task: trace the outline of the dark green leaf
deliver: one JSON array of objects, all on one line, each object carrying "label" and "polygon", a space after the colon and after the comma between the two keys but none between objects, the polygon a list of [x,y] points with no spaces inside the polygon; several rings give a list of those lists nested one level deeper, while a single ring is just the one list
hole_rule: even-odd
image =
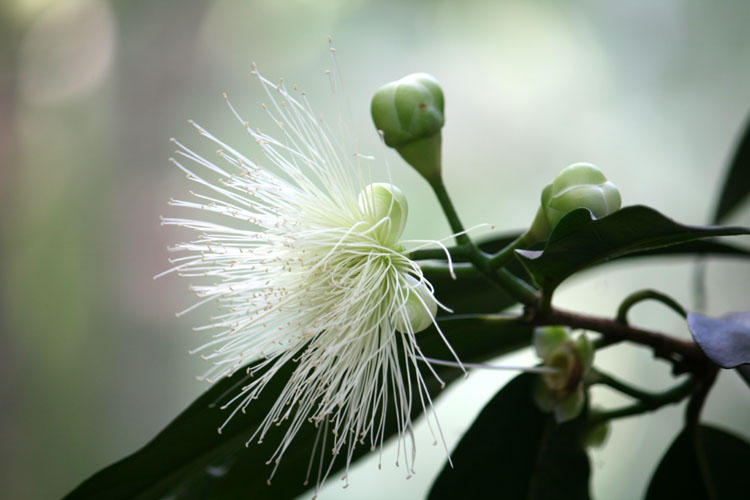
[{"label": "dark green leaf", "polygon": [[429,493],[429,500],[452,499],[475,499],[498,498],[539,500],[544,499],[576,500],[589,498],[589,480],[590,468],[587,454],[581,444],[585,416],[561,425],[555,424],[553,416],[541,412],[532,401],[532,388],[536,375],[524,374],[512,380],[489,402],[464,436],[452,456],[453,468],[446,464]]},{"label": "dark green leaf", "polygon": [[720,318],[713,318],[690,312],[687,317],[688,326],[696,342],[710,359],[723,368],[733,368],[743,364],[750,363],[750,312],[733,313]]},{"label": "dark green leaf", "polygon": [[[474,276],[460,276],[455,281],[450,278],[446,270],[436,272],[425,268],[425,274],[434,286],[439,300],[456,313],[491,313],[501,311],[517,303],[511,296],[495,287],[478,273]],[[612,260],[659,256],[677,256],[708,255],[750,258],[750,250],[737,246],[713,240],[697,240],[678,244],[630,253],[617,257]],[[479,243],[480,248],[487,253],[495,253],[517,238],[520,233],[503,234]],[[506,266],[513,274],[527,281],[531,281],[519,260],[513,260]],[[455,262],[465,262],[462,256],[458,255]],[[442,255],[442,252],[435,252],[435,255]],[[438,311],[441,316],[444,312]]]},{"label": "dark green leaf", "polygon": [[[85,481],[66,498],[72,499],[160,499],[166,497],[178,499],[288,499],[301,494],[309,487],[303,484],[316,434],[313,424],[303,425],[281,462],[272,486],[265,485],[272,468],[264,463],[273,453],[286,427],[281,427],[261,444],[253,443],[245,449],[245,442],[263,419],[291,374],[293,366],[287,366],[268,385],[260,398],[250,405],[246,414],[237,414],[219,436],[216,430],[229,414],[217,407],[237,392],[246,378],[243,371],[214,385],[143,448],[126,458],[104,469]],[[506,327],[482,318],[446,318],[441,321],[441,328],[463,361],[479,361],[529,345],[531,341],[532,328],[515,326]],[[418,339],[425,356],[450,360],[450,353],[433,328],[420,333]],[[434,366],[435,370],[447,384],[462,376],[462,371],[450,367]],[[432,397],[439,397],[439,383],[423,369]],[[345,461],[341,457],[333,466],[331,478],[343,467]],[[412,414],[415,419],[422,411],[421,403],[415,403]],[[359,446],[354,459],[367,452],[367,446]],[[396,432],[395,426],[386,429],[386,438]]]},{"label": "dark green leaf", "polygon": [[747,498],[750,491],[750,444],[734,435],[714,427],[702,425],[692,430],[686,429],[681,432],[672,444],[655,471],[646,494],[646,500],[661,500],[671,498],[684,500],[699,499],[736,499]]},{"label": "dark green leaf", "polygon": [[737,206],[741,203],[746,196],[750,193],[750,121],[747,122],[743,135],[739,142],[733,159],[729,166],[717,206],[713,219],[714,223],[718,223]]},{"label": "dark green leaf", "polygon": [[750,250],[739,246],[730,244],[715,240],[696,240],[687,242],[649,250],[630,253],[621,256],[612,260],[647,257],[662,256],[714,256],[737,257],[747,258],[750,257]]},{"label": "dark green leaf", "polygon": [[[474,276],[467,276],[459,275],[455,281],[446,272],[436,273],[424,268],[424,273],[430,282],[434,286],[436,298],[455,313],[489,313],[500,312],[518,302],[503,290],[498,288],[484,277],[478,274]],[[525,271],[518,266],[516,271],[525,275]],[[439,310],[439,315],[446,315],[445,311]]]},{"label": "dark green leaf", "polygon": [[629,254],[682,243],[698,239],[719,236],[750,234],[750,228],[709,226],[705,227],[682,225],[648,207],[636,205],[624,208],[598,220],[586,209],[576,209],[565,216],[555,228],[542,251],[520,250],[515,252],[539,286],[548,291],[552,291],[566,278],[583,269],[608,260]]},{"label": "dark green leaf", "polygon": [[[653,249],[631,253],[612,259],[649,257],[653,256],[708,255],[734,257],[741,257],[745,258],[750,257],[750,250],[745,248],[716,240],[696,240]],[[479,247],[484,251],[491,254],[497,252],[516,239],[522,233],[518,232],[501,234],[499,236],[484,240],[478,243]],[[464,262],[467,260],[459,257],[456,262]]]}]

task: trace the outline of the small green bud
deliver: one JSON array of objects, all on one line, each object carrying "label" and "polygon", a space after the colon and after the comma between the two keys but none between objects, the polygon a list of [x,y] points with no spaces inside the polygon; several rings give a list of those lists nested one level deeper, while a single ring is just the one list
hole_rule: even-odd
[{"label": "small green bud", "polygon": [[[421,282],[410,276],[407,276],[408,286],[408,296],[403,308],[401,311],[397,312],[395,319],[395,329],[403,333],[417,333],[427,328],[433,324],[433,319],[437,312],[437,302],[425,283]],[[409,332],[408,324],[411,326],[411,332]]]},{"label": "small green bud", "polygon": [[415,141],[441,132],[444,122],[444,98],[439,84],[435,78],[428,74],[422,73],[415,73],[380,87],[374,94],[371,105],[372,116],[377,128],[383,132],[386,144],[391,147],[398,148]]},{"label": "small green bud", "polygon": [[440,179],[441,161],[441,130],[444,124],[444,99],[441,87],[435,78],[425,73],[416,73],[382,86],[376,91],[371,101],[371,114],[376,127],[383,135],[384,140],[387,145],[396,149],[403,158],[431,183]]},{"label": "small green bud", "polygon": [[542,206],[550,226],[554,227],[564,215],[577,208],[587,208],[599,219],[619,209],[621,205],[621,198],[618,189],[612,182],[608,181],[602,172],[595,165],[584,163],[578,163],[565,168],[556,178],[549,188],[545,188],[542,194]]},{"label": "small green bud", "polygon": [[554,412],[557,421],[562,422],[573,419],[579,415],[585,400],[585,394],[583,388],[585,375],[590,371],[593,361],[593,348],[585,334],[581,334],[577,339],[573,340],[567,328],[561,327],[546,327],[536,329],[534,339],[535,347],[545,366],[556,370],[556,372],[543,374],[536,384],[533,396],[539,408],[545,411]]},{"label": "small green bud", "polygon": [[408,204],[405,196],[401,190],[392,184],[382,183],[375,183],[367,186],[360,192],[358,199],[359,207],[368,221],[376,227],[374,236],[384,246],[393,248],[397,245],[405,227],[408,214]]},{"label": "small green bud", "polygon": [[618,189],[612,182],[608,181],[600,169],[589,163],[578,163],[567,167],[556,177],[554,181],[543,189],[541,197],[541,206],[527,234],[527,242],[532,243],[546,240],[554,227],[568,213],[578,208],[588,208],[597,219],[603,217],[619,209],[621,205],[621,198]]}]

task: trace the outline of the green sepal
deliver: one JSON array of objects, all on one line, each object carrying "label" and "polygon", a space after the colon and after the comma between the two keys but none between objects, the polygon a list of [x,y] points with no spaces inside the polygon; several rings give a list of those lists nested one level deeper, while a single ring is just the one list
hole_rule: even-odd
[{"label": "green sepal", "polygon": [[561,344],[570,339],[569,328],[560,326],[549,326],[545,327],[539,327],[534,330],[534,345],[537,356],[546,360]]}]

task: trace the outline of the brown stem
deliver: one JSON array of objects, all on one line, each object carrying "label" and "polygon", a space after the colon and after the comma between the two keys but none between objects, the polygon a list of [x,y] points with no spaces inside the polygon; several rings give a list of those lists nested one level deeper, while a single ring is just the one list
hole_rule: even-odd
[{"label": "brown stem", "polygon": [[709,392],[715,381],[718,374],[718,367],[707,360],[702,366],[696,377],[697,381],[697,387],[686,408],[686,426],[690,428],[698,425],[701,411]]},{"label": "brown stem", "polygon": [[647,330],[623,324],[607,318],[588,315],[552,308],[547,311],[527,311],[525,317],[529,323],[537,326],[552,325],[561,325],[594,331],[604,334],[610,341],[628,341],[651,347],[655,356],[670,361],[675,367],[675,373],[681,373],[700,363],[705,363],[706,357],[695,342],[677,339],[662,333]]}]

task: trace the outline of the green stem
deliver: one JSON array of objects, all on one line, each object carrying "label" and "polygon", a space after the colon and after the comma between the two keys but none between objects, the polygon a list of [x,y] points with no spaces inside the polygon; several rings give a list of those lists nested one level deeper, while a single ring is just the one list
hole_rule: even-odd
[{"label": "green stem", "polygon": [[649,300],[656,300],[666,305],[684,318],[688,315],[683,307],[673,299],[665,294],[651,289],[645,289],[633,293],[625,298],[618,309],[616,320],[623,324],[627,324],[627,314],[634,305],[642,301]]},{"label": "green stem", "polygon": [[[432,276],[438,276],[447,277],[451,275],[451,267],[446,264],[422,264],[420,266],[423,272]],[[453,271],[456,276],[471,277],[477,277],[482,275],[472,264],[466,263],[459,263],[452,266]]]},{"label": "green stem", "polygon": [[442,181],[430,183],[453,231],[457,234],[456,239],[458,243],[462,247],[472,264],[481,272],[504,289],[517,300],[527,305],[535,305],[538,301],[538,295],[535,289],[505,269],[500,269],[495,272],[488,266],[489,260],[487,255],[481,251],[478,247],[464,231],[464,227],[460,220],[453,204]]},{"label": "green stem", "polygon": [[658,400],[660,394],[642,390],[634,387],[624,382],[598,370],[593,370],[591,377],[591,383],[596,384],[602,384],[607,386],[633,398],[644,401],[653,401]]},{"label": "green stem", "polygon": [[[453,264],[453,270],[456,277],[484,277],[496,288],[510,294],[520,302],[529,305],[535,304],[538,299],[538,295],[536,291],[525,282],[514,275],[504,270],[500,270],[495,274],[483,272],[477,269],[473,264],[467,263]],[[446,264],[422,264],[421,269],[432,276],[438,276],[447,277],[451,276],[450,266]]]},{"label": "green stem", "polygon": [[[441,248],[423,248],[425,249],[414,250],[408,253],[407,257],[413,260],[446,260],[446,251]],[[452,247],[447,247],[447,251],[454,263],[456,262],[468,260],[468,257],[463,247],[454,246]]]},{"label": "green stem", "polygon": [[442,181],[437,181],[430,184],[434,191],[437,198],[454,233],[463,233],[456,236],[456,240],[458,244],[467,247],[472,246],[476,246],[471,240],[468,235],[464,233],[465,230],[463,225]]},{"label": "green stem", "polygon": [[487,255],[481,251],[471,238],[466,233],[453,204],[442,181],[430,183],[453,231],[456,235],[455,237],[458,244],[462,246],[470,261],[479,269],[483,271],[487,270]]},{"label": "green stem", "polygon": [[539,302],[539,295],[538,291],[526,282],[516,276],[506,269],[500,268],[492,275],[492,279],[517,300],[527,306],[536,306]]},{"label": "green stem", "polygon": [[516,249],[524,247],[529,244],[528,236],[528,232],[521,235],[498,252],[489,257],[489,261],[488,264],[491,269],[496,269],[505,265],[512,257]]},{"label": "green stem", "polygon": [[678,403],[691,394],[694,386],[693,378],[689,378],[682,383],[664,392],[650,395],[650,399],[645,400],[641,400],[634,404],[620,408],[595,414],[589,419],[589,426],[594,426],[608,421],[642,414],[648,412],[654,411],[666,405]]}]

